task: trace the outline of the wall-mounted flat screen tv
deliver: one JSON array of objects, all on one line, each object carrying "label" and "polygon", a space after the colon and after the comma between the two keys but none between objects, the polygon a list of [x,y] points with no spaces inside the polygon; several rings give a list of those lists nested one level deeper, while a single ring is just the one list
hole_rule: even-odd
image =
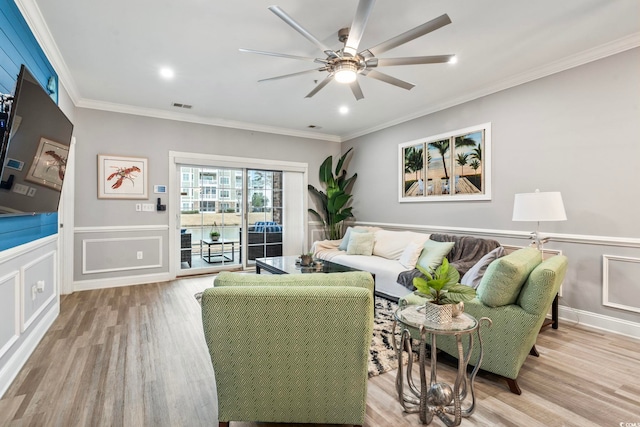
[{"label": "wall-mounted flat screen tv", "polygon": [[0,215],[27,215],[43,213],[57,212],[65,174],[72,133],[73,125],[57,105],[23,64],[18,77],[13,101],[10,108],[7,124],[0,147],[1,182],[0,189]]}]

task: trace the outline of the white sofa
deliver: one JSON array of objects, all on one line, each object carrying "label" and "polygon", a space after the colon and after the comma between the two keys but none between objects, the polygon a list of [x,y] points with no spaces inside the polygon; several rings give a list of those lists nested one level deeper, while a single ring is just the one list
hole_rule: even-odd
[{"label": "white sofa", "polygon": [[413,243],[412,247],[417,247],[417,254],[419,254],[422,247],[429,238],[429,234],[406,231],[390,231],[375,227],[353,227],[354,229],[369,232],[374,234],[374,244],[371,256],[363,255],[349,255],[346,250],[338,249],[343,240],[327,240],[315,242],[312,249],[315,258],[326,260],[361,270],[370,272],[375,275],[375,284],[376,292],[385,294],[395,299],[406,295],[411,291],[397,282],[398,275],[402,272],[414,269],[413,265],[401,264],[400,259],[409,245]]}]

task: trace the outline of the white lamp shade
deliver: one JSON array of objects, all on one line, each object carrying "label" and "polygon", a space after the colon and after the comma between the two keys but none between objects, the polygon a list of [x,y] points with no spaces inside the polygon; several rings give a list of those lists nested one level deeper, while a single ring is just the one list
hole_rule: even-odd
[{"label": "white lamp shade", "polygon": [[536,192],[532,193],[520,193],[515,195],[512,221],[531,221],[535,222],[544,221],[562,221],[567,220],[561,194],[560,192]]}]

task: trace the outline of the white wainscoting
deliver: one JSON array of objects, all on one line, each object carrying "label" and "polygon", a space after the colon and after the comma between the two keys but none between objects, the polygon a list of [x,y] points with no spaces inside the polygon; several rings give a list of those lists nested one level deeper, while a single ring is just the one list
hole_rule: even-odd
[{"label": "white wainscoting", "polygon": [[[162,267],[162,237],[158,236],[151,236],[147,237],[131,237],[109,238],[83,239],[82,244],[82,274],[92,274],[135,270]],[[131,254],[129,258],[140,248],[149,247],[142,242],[151,242],[155,253],[150,258],[148,253],[147,257],[140,260],[135,258],[131,259],[120,259],[121,265],[114,265],[114,258],[103,256],[120,248],[129,250]],[[89,255],[95,254],[102,254],[96,258],[97,260],[104,259],[109,267],[89,268],[88,263]]]},{"label": "white wainscoting", "polygon": [[635,279],[635,283],[638,283],[640,276],[640,258],[629,257],[610,255],[602,255],[603,261],[603,284],[602,303],[606,306],[633,312],[640,313],[640,298],[634,297],[626,299],[630,302],[637,302],[639,305],[630,305],[612,301],[610,297],[610,289],[612,285],[610,283],[610,277],[615,263],[632,264],[637,264],[636,271],[632,272],[633,278],[628,279],[630,282]]},{"label": "white wainscoting", "polygon": [[0,304],[3,313],[2,317],[3,325],[0,326],[0,359],[18,339],[20,335],[20,272],[16,270],[0,278]]},{"label": "white wainscoting", "polygon": [[[44,335],[54,322],[59,313],[58,280],[56,261],[57,257],[57,235],[52,235],[0,252],[0,399],[6,391]],[[30,290],[39,284],[44,285],[43,291],[35,293],[34,299]]]}]

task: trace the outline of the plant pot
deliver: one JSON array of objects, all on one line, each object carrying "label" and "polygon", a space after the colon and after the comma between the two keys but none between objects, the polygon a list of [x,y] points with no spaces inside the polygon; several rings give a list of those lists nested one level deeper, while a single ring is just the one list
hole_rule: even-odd
[{"label": "plant pot", "polygon": [[442,324],[451,323],[453,315],[453,304],[447,304],[439,305],[427,301],[425,304],[425,316],[428,321],[435,323]]},{"label": "plant pot", "polygon": [[218,235],[211,235],[210,237],[212,241],[218,241],[220,236]]},{"label": "plant pot", "polygon": [[313,259],[311,255],[303,255],[299,258],[301,259],[300,264],[302,266],[311,266],[313,262]]}]

